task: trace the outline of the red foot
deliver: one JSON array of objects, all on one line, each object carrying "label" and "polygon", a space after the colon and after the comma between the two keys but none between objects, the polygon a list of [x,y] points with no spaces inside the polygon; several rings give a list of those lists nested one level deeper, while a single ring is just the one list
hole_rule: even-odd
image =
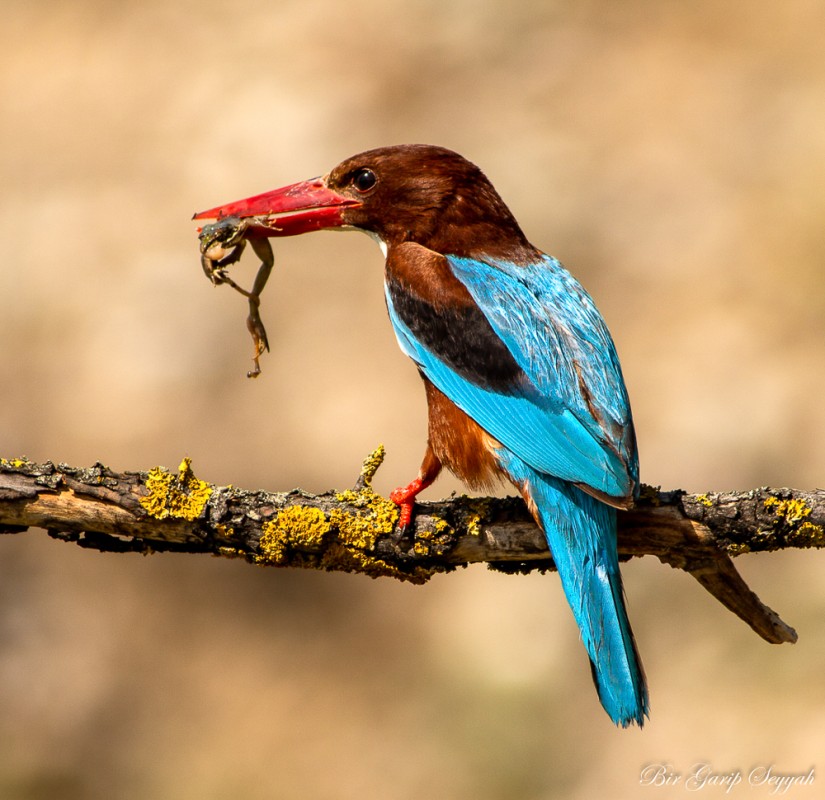
[{"label": "red foot", "polygon": [[432,481],[426,482],[419,477],[412,481],[408,486],[398,488],[391,492],[390,496],[390,500],[400,507],[399,526],[400,531],[405,531],[411,523],[415,500],[417,494],[430,485]]}]

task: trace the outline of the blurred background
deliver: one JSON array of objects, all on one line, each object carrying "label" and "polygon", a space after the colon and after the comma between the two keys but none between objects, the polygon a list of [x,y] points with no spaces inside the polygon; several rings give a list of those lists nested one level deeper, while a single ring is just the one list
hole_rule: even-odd
[{"label": "blurred background", "polygon": [[[276,242],[276,267],[262,302],[272,349],[256,382],[247,380],[251,352],[242,297],[209,284],[201,272],[192,212],[319,174],[358,151],[398,142],[430,142],[456,149],[485,170],[536,245],[560,258],[593,294],[615,336],[632,398],[646,483],[695,491],[821,485],[825,468],[825,279],[825,6],[815,0],[590,2],[297,0],[255,4],[5,0],[0,65],[0,320],[0,455],[125,469],[174,468],[188,454],[200,478],[252,488],[321,490],[352,485],[363,457],[382,441],[389,451],[375,484],[384,493],[415,476],[426,439],[425,397],[413,365],[398,351],[383,305],[380,252],[366,236],[321,234]],[[352,576],[269,570],[207,557],[102,555],[59,544],[40,532],[0,538],[0,799],[289,798],[668,798],[685,790],[639,786],[642,768],[660,762],[685,775],[700,761],[723,773],[767,763],[788,774],[823,768],[825,554],[805,552],[743,557],[736,562],[760,597],[798,629],[799,644],[770,647],[713,600],[691,578],[645,558],[623,567],[630,612],[652,690],[652,717],[644,730],[616,731],[598,705],[582,647],[555,576],[504,577],[478,566],[416,587]],[[462,487],[446,476],[424,496],[438,498]],[[249,286],[257,263],[249,256],[234,275]]]}]

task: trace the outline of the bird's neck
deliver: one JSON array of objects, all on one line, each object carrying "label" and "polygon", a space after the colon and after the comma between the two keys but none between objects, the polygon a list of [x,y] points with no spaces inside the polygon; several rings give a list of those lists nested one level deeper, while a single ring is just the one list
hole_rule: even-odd
[{"label": "bird's neck", "polygon": [[470,222],[452,223],[445,219],[430,235],[418,242],[429,249],[442,254],[481,260],[500,260],[518,264],[532,263],[541,258],[541,254],[526,238],[514,220],[510,221],[477,219]]},{"label": "bird's neck", "polygon": [[518,264],[534,263],[543,256],[528,240],[505,205],[488,213],[457,198],[455,201],[429,213],[394,218],[392,226],[387,226],[375,237],[385,242],[389,250],[408,242],[415,243],[439,254],[484,260],[502,260]]}]

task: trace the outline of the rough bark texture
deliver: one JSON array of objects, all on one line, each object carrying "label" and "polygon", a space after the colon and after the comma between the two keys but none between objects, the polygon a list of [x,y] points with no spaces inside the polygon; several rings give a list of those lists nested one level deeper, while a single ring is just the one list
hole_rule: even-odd
[{"label": "rough bark texture", "polygon": [[[45,528],[52,537],[104,552],[138,552],[170,551],[242,558],[256,564],[362,572],[374,577],[388,575],[422,584],[433,574],[478,561],[507,573],[554,568],[544,538],[519,498],[458,498],[417,505],[413,531],[399,543],[395,538],[396,506],[373,491],[370,482],[384,455],[381,447],[366,460],[355,489],[314,495],[297,490],[280,494],[215,486],[196,478],[186,458],[176,474],[160,468],[144,472],[116,472],[100,464],[88,468],[0,459],[0,533],[20,533],[31,527]],[[694,576],[702,586],[770,643],[795,642],[797,634],[753,594],[736,570],[730,557],[750,552],[825,545],[825,491],[770,489],[697,495],[645,487],[635,509],[619,514],[619,551],[622,559],[649,554]]]}]

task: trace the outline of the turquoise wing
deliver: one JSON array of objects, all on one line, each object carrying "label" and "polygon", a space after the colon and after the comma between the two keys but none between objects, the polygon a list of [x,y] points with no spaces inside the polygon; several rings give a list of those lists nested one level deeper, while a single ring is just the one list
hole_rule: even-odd
[{"label": "turquoise wing", "polygon": [[527,378],[505,391],[494,391],[461,374],[421,342],[395,311],[389,291],[386,302],[401,349],[416,362],[424,376],[503,445],[536,470],[589,487],[612,497],[623,498],[633,495],[638,479],[638,464],[629,403],[613,341],[602,318],[588,294],[559,263],[548,256],[528,266],[447,256],[448,263]]}]

